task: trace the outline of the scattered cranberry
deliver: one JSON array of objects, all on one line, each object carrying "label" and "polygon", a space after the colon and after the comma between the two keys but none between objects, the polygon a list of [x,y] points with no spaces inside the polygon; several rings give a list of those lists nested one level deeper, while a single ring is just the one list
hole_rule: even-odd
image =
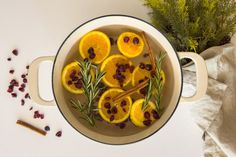
[{"label": "scattered cranberry", "polygon": [[25,88],[26,85],[23,83],[21,85],[22,88]]},{"label": "scattered cranberry", "polygon": [[123,40],[126,44],[127,43],[129,42],[129,37],[125,36]]},{"label": "scattered cranberry", "polygon": [[94,48],[92,47],[91,46],[88,50],[89,55],[90,54],[93,54],[94,52]]},{"label": "scattered cranberry", "polygon": [[152,114],[155,119],[160,119],[160,117],[158,113],[156,112],[158,111],[152,110]]},{"label": "scattered cranberry", "polygon": [[151,71],[153,69],[151,64],[146,64],[145,67],[146,70]]},{"label": "scattered cranberry", "polygon": [[26,76],[27,75],[23,74],[22,73],[21,78],[25,78]]},{"label": "scattered cranberry", "polygon": [[121,107],[123,107],[127,105],[126,101],[124,100],[122,100],[121,103]]},{"label": "scattered cranberry", "polygon": [[133,44],[139,44],[139,39],[136,37],[134,37],[133,40]]},{"label": "scattered cranberry", "polygon": [[13,68],[12,70],[9,70],[10,75],[11,74],[15,73],[14,72]]},{"label": "scattered cranberry", "polygon": [[110,109],[111,107],[110,103],[108,102],[107,101],[104,105],[105,108]]},{"label": "scattered cranberry", "polygon": [[29,65],[28,66],[27,64],[26,69],[29,69]]},{"label": "scattered cranberry", "polygon": [[21,105],[22,107],[25,103],[25,100],[23,99],[21,99]]},{"label": "scattered cranberry", "polygon": [[146,53],[142,56],[145,58],[149,56],[149,55],[150,54]]},{"label": "scattered cranberry", "polygon": [[73,82],[70,80],[66,83],[69,85],[72,85]]},{"label": "scattered cranberry", "polygon": [[25,99],[29,98],[30,100],[30,96],[29,93],[26,93],[25,95]]},{"label": "scattered cranberry", "polygon": [[110,119],[111,123],[115,118],[114,115],[111,115]]},{"label": "scattered cranberry", "polygon": [[50,131],[50,127],[49,126],[45,126],[44,129],[46,131]]},{"label": "scattered cranberry", "polygon": [[147,93],[147,88],[145,87],[141,89],[140,88],[140,93],[145,96]]},{"label": "scattered cranberry", "polygon": [[143,123],[145,126],[150,126],[152,121],[150,119],[148,120],[144,120]]},{"label": "scattered cranberry", "polygon": [[55,135],[55,136],[60,137],[62,136],[62,131],[58,131]]},{"label": "scattered cranberry", "polygon": [[149,112],[145,111],[147,112],[144,112],[144,118],[146,119],[150,119],[150,115],[151,116]]},{"label": "scattered cranberry", "polygon": [[74,84],[76,88],[80,89],[84,86],[83,85],[81,81],[78,81],[78,82]]},{"label": "scattered cranberry", "polygon": [[27,83],[28,82],[26,78],[24,78],[23,81],[25,83]]},{"label": "scattered cranberry", "polygon": [[92,59],[93,59],[97,56],[96,55],[95,53],[91,53],[90,55],[89,53],[89,58]]},{"label": "scattered cranberry", "polygon": [[144,69],[145,69],[145,64],[141,62],[139,66],[139,68]]},{"label": "scattered cranberry", "polygon": [[15,49],[11,52],[16,56],[18,55],[18,51],[19,50]]},{"label": "scattered cranberry", "polygon": [[12,97],[15,97],[13,98],[17,97],[17,94],[16,93],[11,93]]},{"label": "scattered cranberry", "polygon": [[126,109],[124,108],[122,108],[123,112],[126,112]]},{"label": "scattered cranberry", "polygon": [[9,58],[7,58],[8,61],[12,61],[11,60],[10,56]]},{"label": "scattered cranberry", "polygon": [[119,125],[120,129],[124,129],[126,125],[125,123],[120,123]]},{"label": "scattered cranberry", "polygon": [[31,111],[33,109],[32,105],[29,109]]},{"label": "scattered cranberry", "polygon": [[104,99],[108,101],[112,98],[108,96]]},{"label": "scattered cranberry", "polygon": [[19,91],[24,92],[25,90],[25,89],[21,87],[20,86]]},{"label": "scattered cranberry", "polygon": [[12,93],[14,88],[14,86],[13,85],[9,85],[7,92],[10,93]]},{"label": "scattered cranberry", "polygon": [[34,112],[34,116],[33,116],[35,119],[38,118],[44,119],[44,114],[39,113],[38,109],[37,111]]},{"label": "scattered cranberry", "polygon": [[117,107],[115,105],[113,108],[112,106],[111,112],[114,114],[116,114],[118,111]]}]

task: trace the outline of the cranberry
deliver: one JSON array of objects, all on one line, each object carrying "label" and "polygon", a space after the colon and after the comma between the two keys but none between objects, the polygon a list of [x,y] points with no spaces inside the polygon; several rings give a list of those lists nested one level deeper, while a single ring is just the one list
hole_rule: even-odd
[{"label": "cranberry", "polygon": [[126,109],[124,108],[122,108],[123,112],[126,112]]},{"label": "cranberry", "polygon": [[91,53],[89,56],[90,59],[94,59],[96,56],[96,54],[95,53]]},{"label": "cranberry", "polygon": [[89,55],[90,54],[93,54],[94,52],[94,48],[92,47],[91,46],[88,50]]},{"label": "cranberry", "polygon": [[116,114],[118,111],[117,107],[115,105],[113,108],[112,106],[111,112],[114,114]]},{"label": "cranberry", "polygon": [[72,85],[73,82],[70,80],[66,83],[69,85]]},{"label": "cranberry", "polygon": [[123,40],[126,44],[127,43],[129,42],[129,37],[125,36]]},{"label": "cranberry", "polygon": [[119,125],[120,129],[121,129],[125,128],[126,124],[124,123],[120,123]]},{"label": "cranberry", "polygon": [[109,36],[110,44],[112,45],[116,44],[115,43],[114,39],[110,37]]},{"label": "cranberry", "polygon": [[62,131],[58,131],[55,135],[55,136],[60,137],[62,136]]},{"label": "cranberry", "polygon": [[110,119],[111,123],[115,118],[115,116],[113,115],[111,115]]},{"label": "cranberry", "polygon": [[44,129],[46,131],[50,131],[50,127],[49,126],[45,126]]},{"label": "cranberry", "polygon": [[19,91],[24,92],[25,90],[25,89],[21,87],[20,86]]},{"label": "cranberry", "polygon": [[139,44],[139,39],[136,37],[134,37],[133,40],[133,44]]},{"label": "cranberry", "polygon": [[40,114],[40,118],[43,119],[44,119],[44,114]]},{"label": "cranberry", "polygon": [[145,58],[149,56],[149,55],[150,54],[146,53],[142,56]]},{"label": "cranberry", "polygon": [[26,69],[29,69],[29,65],[28,66],[27,64]]},{"label": "cranberry", "polygon": [[31,111],[33,109],[32,105],[29,109]]},{"label": "cranberry", "polygon": [[13,98],[17,97],[17,94],[16,93],[11,93],[12,97],[15,97]]},{"label": "cranberry", "polygon": [[139,68],[144,69],[145,69],[145,64],[141,62],[139,66]]},{"label": "cranberry", "polygon": [[72,79],[72,81],[77,81],[79,78],[76,76],[75,75]]},{"label": "cranberry", "polygon": [[26,93],[25,95],[25,99],[28,98],[30,99],[30,97],[29,93]]},{"label": "cranberry", "polygon": [[151,71],[153,69],[151,64],[147,64],[146,63],[145,68],[147,71]]},{"label": "cranberry", "polygon": [[148,120],[144,120],[143,123],[145,126],[150,126],[152,121],[150,119]]},{"label": "cranberry", "polygon": [[121,103],[121,107],[123,107],[127,105],[126,101],[124,100],[122,100]]},{"label": "cranberry", "polygon": [[25,78],[26,76],[27,75],[23,74],[22,73],[21,78]]},{"label": "cranberry", "polygon": [[26,83],[28,82],[26,78],[23,78],[23,82]]},{"label": "cranberry", "polygon": [[12,61],[11,60],[10,56],[9,58],[7,58],[8,61]]},{"label": "cranberry", "polygon": [[88,58],[84,58],[84,62],[88,62],[90,60]]},{"label": "cranberry", "polygon": [[110,109],[111,107],[110,103],[108,102],[107,101],[104,105],[105,108]]},{"label": "cranberry", "polygon": [[143,87],[145,88],[140,89],[140,93],[145,96],[147,93],[147,87]]},{"label": "cranberry", "polygon": [[108,101],[112,98],[108,96],[104,99]]},{"label": "cranberry", "polygon": [[74,84],[76,88],[80,89],[84,86],[83,85],[79,80],[78,82]]},{"label": "cranberry", "polygon": [[15,49],[11,52],[16,56],[18,55],[18,51],[19,50]]},{"label": "cranberry", "polygon": [[76,70],[73,70],[70,75],[70,78],[73,79],[74,78],[76,74]]},{"label": "cranberry", "polygon": [[12,70],[9,70],[10,75],[11,74],[15,73],[14,72],[13,68]]},{"label": "cranberry", "polygon": [[26,85],[23,83],[21,85],[22,88],[25,88]]},{"label": "cranberry", "polygon": [[22,107],[25,103],[25,100],[23,99],[21,99],[21,105]]},{"label": "cranberry", "polygon": [[151,116],[149,112],[145,111],[147,112],[144,112],[144,118],[146,119],[150,119],[150,115]]},{"label": "cranberry", "polygon": [[158,113],[156,112],[158,111],[152,110],[152,114],[155,119],[160,119],[160,117]]}]

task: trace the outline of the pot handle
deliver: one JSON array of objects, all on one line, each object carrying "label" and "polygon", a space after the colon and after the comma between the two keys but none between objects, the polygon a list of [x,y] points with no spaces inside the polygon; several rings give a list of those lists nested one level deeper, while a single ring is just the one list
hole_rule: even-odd
[{"label": "pot handle", "polygon": [[53,56],[46,56],[37,58],[34,61],[33,60],[29,67],[28,76],[29,93],[32,100],[36,102],[38,104],[46,106],[55,106],[55,104],[54,100],[49,101],[45,100],[41,97],[39,93],[38,82],[38,72],[39,64],[44,61],[51,61],[53,62],[55,57]]},{"label": "pot handle", "polygon": [[204,59],[199,55],[195,53],[191,52],[178,52],[179,57],[180,59],[184,58],[188,58],[192,60],[194,63],[196,67],[196,93],[189,97],[181,97],[181,101],[186,102],[194,101],[199,99],[205,95],[207,89],[208,81],[208,77],[206,65]]}]

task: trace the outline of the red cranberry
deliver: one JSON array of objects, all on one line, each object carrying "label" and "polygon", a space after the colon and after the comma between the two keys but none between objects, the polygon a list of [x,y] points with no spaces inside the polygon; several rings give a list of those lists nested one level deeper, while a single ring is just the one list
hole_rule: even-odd
[{"label": "red cranberry", "polygon": [[92,47],[91,46],[88,50],[89,55],[90,54],[93,54],[94,52],[94,48]]},{"label": "red cranberry", "polygon": [[29,93],[26,93],[25,95],[25,99],[29,98],[30,100],[30,96]]},{"label": "red cranberry", "polygon": [[116,114],[118,111],[117,107],[115,105],[113,108],[112,106],[111,112],[114,114]]},{"label": "red cranberry", "polygon": [[21,78],[25,78],[26,76],[27,75],[23,74],[22,73]]},{"label": "red cranberry", "polygon": [[91,53],[90,55],[89,53],[89,58],[92,59],[93,59],[97,56],[96,55],[95,53]]},{"label": "red cranberry", "polygon": [[158,111],[152,110],[152,114],[155,119],[160,119],[160,117],[158,113],[156,112]]},{"label": "red cranberry", "polygon": [[44,129],[46,131],[50,131],[50,127],[49,126],[45,126]]},{"label": "red cranberry", "polygon": [[40,118],[43,119],[44,119],[44,114],[40,114]]},{"label": "red cranberry", "polygon": [[148,120],[144,120],[143,123],[145,126],[150,126],[152,121],[150,119]]},{"label": "red cranberry", "polygon": [[114,115],[111,115],[110,119],[111,123],[115,118]]},{"label": "red cranberry", "polygon": [[142,56],[145,58],[149,56],[149,55],[150,54],[146,53]]},{"label": "red cranberry", "polygon": [[26,69],[29,69],[29,65],[28,66],[27,64]]},{"label": "red cranberry", "polygon": [[136,37],[134,37],[133,40],[133,44],[139,44],[139,39]]},{"label": "red cranberry", "polygon": [[107,101],[104,105],[105,108],[110,109],[111,107],[110,103],[108,102]]},{"label": "red cranberry", "polygon": [[129,37],[125,36],[123,40],[126,44],[127,43],[129,42]]},{"label": "red cranberry", "polygon": [[55,135],[55,136],[60,137],[62,136],[62,131],[58,131]]},{"label": "red cranberry", "polygon": [[70,80],[66,83],[69,85],[72,85],[73,82]]},{"label": "red cranberry", "polygon": [[151,116],[149,112],[145,111],[147,112],[144,112],[144,118],[146,119],[150,119],[150,115]]},{"label": "red cranberry", "polygon": [[11,93],[12,97],[15,97],[13,98],[17,97],[17,94],[16,93]]},{"label": "red cranberry", "polygon": [[144,69],[145,69],[145,64],[141,62],[139,66],[139,68]]},{"label": "red cranberry", "polygon": [[21,105],[22,107],[25,103],[25,100],[23,99],[21,99]]},{"label": "red cranberry", "polygon": [[147,88],[145,87],[141,89],[140,88],[140,93],[145,96],[147,92]]},{"label": "red cranberry", "polygon": [[108,101],[112,98],[108,96],[104,99]]},{"label": "red cranberry", "polygon": [[121,107],[123,107],[127,105],[126,101],[124,100],[122,100],[121,103]]},{"label": "red cranberry", "polygon": [[8,61],[12,61],[11,60],[10,56],[9,58],[7,58]]},{"label": "red cranberry", "polygon": [[14,88],[14,86],[13,85],[9,85],[7,92],[10,93],[12,93]]},{"label": "red cranberry", "polygon": [[9,71],[10,74],[13,74],[14,72],[13,68],[12,70]]},{"label": "red cranberry", "polygon": [[23,81],[25,83],[27,83],[28,82],[26,78],[24,78]]},{"label": "red cranberry", "polygon": [[80,89],[84,86],[83,85],[79,80],[78,82],[74,84],[76,88]]},{"label": "red cranberry", "polygon": [[120,123],[119,125],[120,129],[121,129],[125,128],[126,124],[124,123]]},{"label": "red cranberry", "polygon": [[19,91],[24,92],[25,90],[25,89],[21,87],[20,86]]},{"label": "red cranberry", "polygon": [[25,88],[26,85],[23,83],[21,85],[22,88]]},{"label": "red cranberry", "polygon": [[153,69],[151,64],[147,64],[146,63],[145,68],[147,71],[151,71]]},{"label": "red cranberry", "polygon": [[33,109],[32,105],[29,109],[31,111]]},{"label": "red cranberry", "polygon": [[16,56],[18,55],[18,51],[19,50],[15,49],[11,52]]}]

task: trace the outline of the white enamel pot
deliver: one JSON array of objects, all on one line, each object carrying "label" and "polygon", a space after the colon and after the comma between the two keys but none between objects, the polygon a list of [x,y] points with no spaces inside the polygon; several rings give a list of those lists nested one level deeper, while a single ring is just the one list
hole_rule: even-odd
[{"label": "white enamel pot", "polygon": [[[30,66],[29,73],[29,82],[30,96],[36,103],[47,106],[52,106],[57,105],[61,113],[71,126],[79,132],[89,138],[102,143],[111,144],[126,144],[139,141],[155,133],[165,125],[174,113],[178,105],[179,101],[193,101],[201,98],[206,93],[207,85],[207,69],[204,60],[198,54],[186,52],[176,52],[164,35],[150,24],[142,20],[133,17],[121,15],[109,15],[96,18],[84,23],[75,29],[64,41],[55,56],[45,57],[41,57],[34,60]],[[165,108],[165,110],[161,118],[149,127],[145,128],[141,128],[135,127],[131,124],[122,130],[115,126],[108,126],[108,124],[104,122],[98,122],[96,126],[92,127],[86,122],[79,118],[79,113],[72,108],[68,100],[71,96],[81,99],[83,98],[79,95],[73,95],[69,93],[63,88],[60,77],[64,66],[79,56],[78,50],[78,46],[80,38],[91,30],[100,30],[111,36],[116,36],[125,31],[133,31],[138,32],[145,31],[151,46],[156,53],[159,50],[167,52],[167,56],[163,64],[163,69],[166,75],[166,81],[163,93],[162,103]],[[52,87],[54,96],[54,100],[50,101],[46,101],[39,96],[38,87],[38,67],[40,62],[50,60],[53,62],[52,81]],[[196,93],[190,97],[181,97],[183,84],[182,68],[179,60],[183,58],[190,58],[196,64],[196,74],[197,80]]]}]

